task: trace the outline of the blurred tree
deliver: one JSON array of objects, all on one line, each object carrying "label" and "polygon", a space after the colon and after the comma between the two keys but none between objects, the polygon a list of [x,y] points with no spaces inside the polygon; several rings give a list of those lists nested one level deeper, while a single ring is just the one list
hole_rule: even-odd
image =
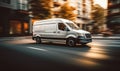
[{"label": "blurred tree", "polygon": [[35,19],[45,19],[53,17],[52,16],[52,7],[53,3],[52,5],[52,0],[30,0],[29,2],[30,6],[30,10],[28,11],[32,12],[32,16],[33,15]]},{"label": "blurred tree", "polygon": [[61,6],[61,10],[59,12],[60,17],[59,15],[59,17],[67,19],[74,21],[75,20],[77,15],[74,13],[75,8],[71,6],[67,3],[66,3]]},{"label": "blurred tree", "polygon": [[[100,27],[104,25],[105,23],[105,16],[106,18],[105,13],[105,9],[100,6],[100,5],[97,4],[93,6],[92,10],[93,10],[91,14],[91,18],[95,21],[95,23],[93,26],[93,30],[96,32],[93,33],[99,33],[101,29]],[[96,30],[98,31],[95,31]]]}]

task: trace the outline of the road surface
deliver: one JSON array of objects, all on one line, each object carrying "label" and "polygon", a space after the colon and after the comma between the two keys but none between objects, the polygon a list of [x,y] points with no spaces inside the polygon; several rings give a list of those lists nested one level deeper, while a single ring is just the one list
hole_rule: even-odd
[{"label": "road surface", "polygon": [[78,45],[74,47],[69,47],[62,43],[48,43],[36,44],[32,39],[28,38],[26,39],[21,39],[5,40],[1,40],[0,43],[0,71],[119,71],[120,69],[120,40],[108,40],[104,39],[100,40],[96,39],[93,39],[93,42],[83,46],[84,45]]}]

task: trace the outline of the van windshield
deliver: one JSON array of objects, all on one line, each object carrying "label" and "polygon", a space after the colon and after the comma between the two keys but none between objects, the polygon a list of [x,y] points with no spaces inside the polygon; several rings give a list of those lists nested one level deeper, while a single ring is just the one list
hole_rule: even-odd
[{"label": "van windshield", "polygon": [[76,24],[69,22],[65,22],[73,29],[79,30],[80,29]]}]

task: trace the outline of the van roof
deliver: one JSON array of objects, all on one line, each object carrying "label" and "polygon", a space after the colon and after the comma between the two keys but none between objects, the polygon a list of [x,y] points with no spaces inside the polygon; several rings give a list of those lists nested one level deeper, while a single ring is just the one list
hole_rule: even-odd
[{"label": "van roof", "polygon": [[66,19],[60,18],[52,18],[50,19],[40,20],[33,22],[37,24],[38,23],[50,21],[54,21],[58,20],[59,21],[71,21]]}]

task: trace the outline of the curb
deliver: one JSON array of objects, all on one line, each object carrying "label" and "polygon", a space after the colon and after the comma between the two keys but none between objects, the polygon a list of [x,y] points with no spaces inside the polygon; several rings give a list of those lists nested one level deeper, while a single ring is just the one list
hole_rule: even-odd
[{"label": "curb", "polygon": [[99,35],[94,35],[93,34],[92,39],[99,39],[104,40],[102,39],[111,40],[120,40],[120,36],[110,36],[106,37]]},{"label": "curb", "polygon": [[120,38],[103,38],[105,37],[101,38],[94,38],[96,37],[92,38],[93,39],[104,40],[120,40]]},{"label": "curb", "polygon": [[14,40],[27,39],[32,38],[32,36],[23,36],[19,37],[0,37],[0,41],[3,41]]}]

